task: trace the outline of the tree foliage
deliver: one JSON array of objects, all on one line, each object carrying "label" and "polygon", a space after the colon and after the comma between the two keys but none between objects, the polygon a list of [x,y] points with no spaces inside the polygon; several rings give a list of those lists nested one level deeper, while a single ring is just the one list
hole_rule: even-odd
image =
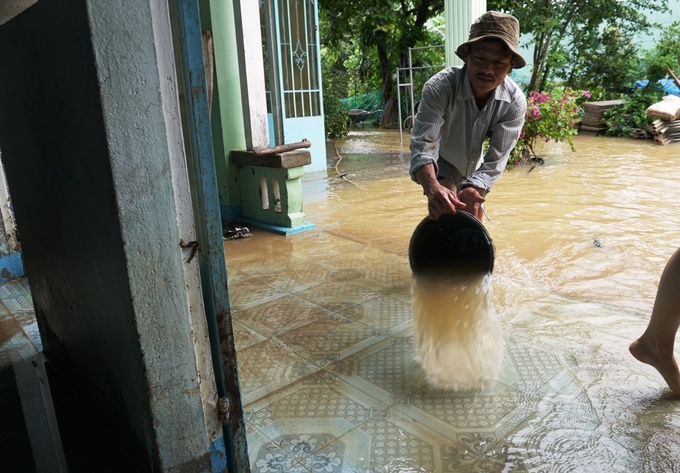
[{"label": "tree foliage", "polygon": [[646,78],[653,83],[667,76],[669,69],[674,72],[676,76],[680,76],[680,22],[675,22],[663,30],[661,39],[653,50],[648,52],[646,56]]},{"label": "tree foliage", "polygon": [[395,90],[393,78],[396,68],[405,66],[409,48],[428,38],[428,30],[425,26],[426,22],[444,11],[444,0],[374,0],[370,1],[348,0],[320,0],[319,6],[322,46],[335,51],[338,65],[363,82],[381,88],[385,105],[383,117],[383,122],[392,120]]},{"label": "tree foliage", "polygon": [[637,47],[632,41],[633,35],[648,32],[651,26],[647,19],[647,13],[655,11],[663,12],[668,10],[668,0],[651,1],[641,0],[491,0],[487,2],[488,9],[496,9],[513,14],[520,22],[522,33],[532,37],[530,46],[534,46],[533,67],[529,90],[544,90],[551,81],[559,79],[574,87],[591,87],[603,84],[615,87],[615,84],[624,84],[634,70]]},{"label": "tree foliage", "polygon": [[[334,59],[333,50],[326,49],[322,51],[322,67],[324,107],[324,121],[326,138],[334,139],[341,138],[347,135],[349,131],[348,116],[349,107],[343,104],[340,99],[344,98],[347,90],[348,74],[341,68],[337,67],[338,62]],[[332,58],[325,57],[330,55]]]}]

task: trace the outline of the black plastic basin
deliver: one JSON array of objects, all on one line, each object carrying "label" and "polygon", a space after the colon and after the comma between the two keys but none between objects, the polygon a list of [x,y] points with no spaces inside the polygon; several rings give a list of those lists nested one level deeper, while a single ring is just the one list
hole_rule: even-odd
[{"label": "black plastic basin", "polygon": [[494,264],[494,248],[493,243],[484,225],[476,218],[467,212],[459,211],[453,215],[448,214],[437,220],[426,218],[417,226],[411,238],[409,249],[409,260],[412,272],[416,275],[435,275],[451,273],[459,274],[463,273],[478,274],[492,273]]}]

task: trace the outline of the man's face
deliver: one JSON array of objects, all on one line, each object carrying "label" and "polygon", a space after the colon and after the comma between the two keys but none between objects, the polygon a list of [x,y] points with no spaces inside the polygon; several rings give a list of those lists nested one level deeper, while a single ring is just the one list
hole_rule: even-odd
[{"label": "man's face", "polygon": [[467,66],[467,74],[475,98],[484,100],[488,98],[492,91],[502,83],[507,75],[512,69],[513,53],[499,40],[490,39],[477,42],[470,45],[465,59]]}]

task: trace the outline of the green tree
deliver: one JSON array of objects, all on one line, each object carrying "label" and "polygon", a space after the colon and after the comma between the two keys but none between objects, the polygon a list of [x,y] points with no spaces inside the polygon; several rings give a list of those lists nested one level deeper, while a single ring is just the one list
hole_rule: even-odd
[{"label": "green tree", "polygon": [[655,119],[647,115],[646,111],[648,107],[661,100],[666,93],[658,83],[659,80],[668,77],[669,71],[673,71],[677,76],[680,70],[680,22],[675,22],[664,29],[660,39],[656,44],[654,48],[645,52],[643,66],[644,72],[640,73],[638,77],[644,77],[649,81],[647,87],[635,89],[632,93],[622,94],[623,104],[605,112],[606,134],[610,136],[628,136],[640,129],[647,129]]},{"label": "green tree", "polygon": [[[634,33],[646,33],[652,25],[647,20],[646,12],[669,10],[667,0],[652,2],[645,0],[532,0],[490,0],[486,3],[489,9],[497,9],[513,14],[520,22],[522,33],[530,35],[533,48],[533,67],[529,90],[544,90],[553,79],[571,79],[575,82],[583,82],[586,77],[594,78],[598,73],[611,72],[608,76],[619,79],[608,84],[621,83],[620,71],[629,66],[629,59],[635,57],[636,48],[630,43]],[[608,70],[610,62],[616,66]]]},{"label": "green tree", "polygon": [[614,97],[629,90],[636,80],[642,77],[638,48],[632,40],[633,32],[610,26],[598,32],[590,31],[578,34],[574,38],[575,50],[580,51],[579,60],[570,62],[555,68],[556,74],[565,78],[566,83],[570,86],[577,89],[600,89],[605,91],[608,97]]},{"label": "green tree", "polygon": [[321,0],[319,4],[322,43],[324,47],[333,49],[353,45],[358,65],[361,66],[362,56],[367,56],[368,60],[373,61],[376,82],[379,81],[384,103],[383,124],[393,121],[395,114],[395,91],[393,75],[397,67],[405,67],[409,49],[428,37],[428,30],[425,26],[426,22],[444,11],[444,0],[379,0],[369,1],[347,0]]},{"label": "green tree", "polygon": [[667,77],[669,70],[673,71],[676,76],[680,76],[680,22],[674,22],[663,30],[661,39],[657,43],[654,49],[646,53],[646,78],[654,83],[659,80]]},{"label": "green tree", "polygon": [[324,103],[324,117],[325,133],[327,138],[335,139],[342,138],[347,135],[349,131],[348,116],[349,107],[343,104],[340,99],[346,97],[348,79],[347,74],[340,66],[332,50],[328,49],[321,50],[322,60],[323,91]]}]

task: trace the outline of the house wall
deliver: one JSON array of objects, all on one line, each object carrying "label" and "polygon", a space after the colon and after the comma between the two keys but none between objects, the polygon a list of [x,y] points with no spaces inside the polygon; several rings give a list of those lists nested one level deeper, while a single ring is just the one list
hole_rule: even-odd
[{"label": "house wall", "polygon": [[158,52],[173,43],[166,33],[168,20],[156,2],[133,0],[110,2],[75,0],[67,2],[41,1],[0,27],[0,144],[22,244],[25,270],[29,279],[46,356],[62,375],[74,382],[88,408],[99,414],[112,434],[129,441],[130,455],[138,455],[149,471],[202,471],[211,469],[210,454],[214,432],[209,434],[199,384],[202,377],[194,342],[173,183],[171,122],[180,118],[168,112],[167,83],[173,80],[168,69],[158,67]]}]

